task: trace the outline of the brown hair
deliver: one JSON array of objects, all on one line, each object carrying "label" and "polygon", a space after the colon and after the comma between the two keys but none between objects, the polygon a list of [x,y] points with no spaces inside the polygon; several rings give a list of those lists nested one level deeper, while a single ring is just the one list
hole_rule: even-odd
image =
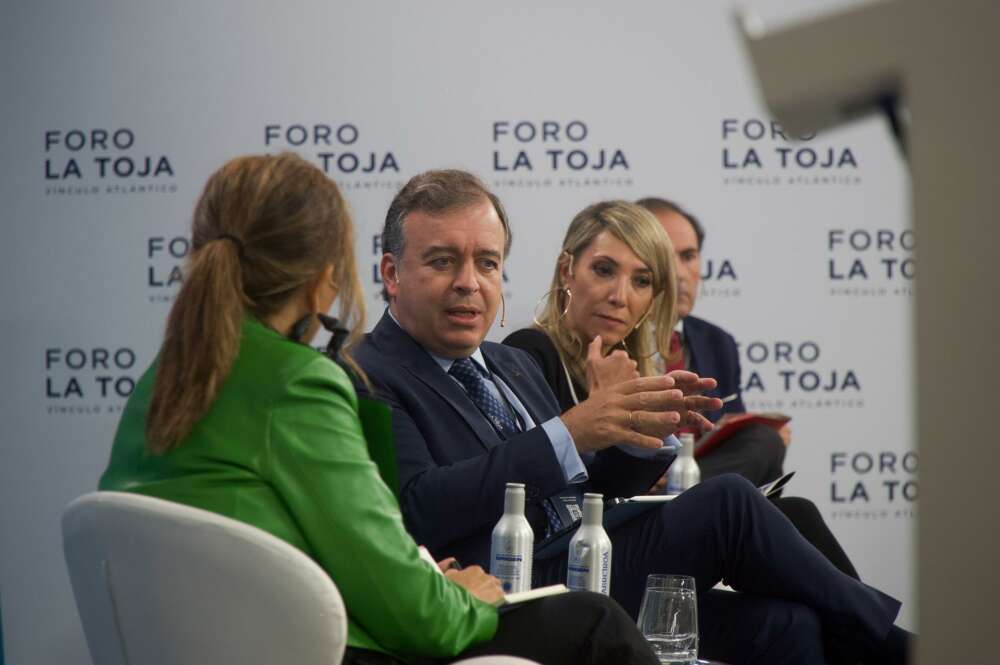
[{"label": "brown hair", "polygon": [[[501,202],[477,176],[465,171],[452,169],[427,171],[411,178],[395,196],[388,209],[381,238],[382,251],[401,259],[405,246],[403,223],[408,214],[419,211],[430,214],[443,214],[488,200],[496,211],[505,232],[504,257],[509,254],[512,238],[507,215]],[[388,292],[383,288],[382,297],[388,302]]]},{"label": "brown hair", "polygon": [[354,260],[352,224],[344,200],[335,184],[316,167],[291,152],[273,156],[245,156],[229,161],[210,177],[194,210],[192,229],[192,251],[187,264],[184,282],[169,314],[146,425],[147,445],[151,452],[162,453],[178,445],[210,408],[232,367],[239,350],[242,321],[247,314],[263,319],[279,310],[297,290],[315,280],[329,263],[334,265],[333,280],[338,290],[341,320],[353,322],[341,358],[363,377],[348,352],[359,340],[364,318],[363,298]]},{"label": "brown hair", "polygon": [[656,372],[654,357],[657,353],[664,359],[668,358],[670,336],[676,321],[676,276],[672,245],[664,229],[650,212],[639,205],[619,200],[594,203],[576,215],[567,230],[546,299],[542,316],[536,322],[550,338],[571,375],[578,382],[586,386],[585,369],[588,340],[583,339],[566,325],[564,313],[569,304],[562,277],[564,268],[571,270],[573,265],[599,234],[606,231],[625,244],[647,265],[652,274],[654,296],[649,310],[623,341],[626,350],[637,363],[640,376],[650,376]]},{"label": "brown hair", "polygon": [[703,226],[699,220],[692,214],[675,202],[666,199],[654,197],[647,197],[636,201],[636,204],[644,207],[655,215],[665,212],[678,214],[689,222],[696,234],[699,252],[701,250],[706,234]]}]

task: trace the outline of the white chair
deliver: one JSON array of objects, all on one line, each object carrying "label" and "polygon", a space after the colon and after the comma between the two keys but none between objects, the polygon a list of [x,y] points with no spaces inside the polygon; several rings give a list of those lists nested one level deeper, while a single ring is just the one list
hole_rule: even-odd
[{"label": "white chair", "polygon": [[[336,586],[315,562],[292,546],[255,527],[209,512],[162,500],[129,493],[97,492],[80,497],[67,506],[62,522],[65,555],[78,608],[94,665],[275,665],[339,665],[343,657],[347,635],[346,610]],[[531,665],[530,661],[506,657],[483,657],[462,661],[468,665]]]}]

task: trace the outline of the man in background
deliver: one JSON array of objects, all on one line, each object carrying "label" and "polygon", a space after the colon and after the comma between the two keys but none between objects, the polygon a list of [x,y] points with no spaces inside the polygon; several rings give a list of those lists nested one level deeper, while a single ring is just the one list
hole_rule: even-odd
[{"label": "man in background", "polygon": [[[719,326],[691,315],[698,293],[701,276],[701,251],[705,237],[704,228],[696,217],[674,202],[659,198],[646,198],[636,202],[652,212],[665,228],[674,248],[678,280],[678,323],[671,341],[671,355],[678,358],[667,370],[687,369],[705,377],[715,378],[718,384],[716,389],[705,394],[720,397],[725,403],[721,410],[705,413],[706,417],[716,423],[727,414],[740,414],[746,411],[741,396],[741,373],[737,346],[733,337]],[[786,449],[791,439],[791,431],[787,424],[777,431],[765,425],[754,423],[735,433],[731,438],[698,459],[703,480],[725,473],[737,473],[760,485],[780,477]],[[838,569],[857,580],[858,572],[812,502],[800,497],[781,497],[774,500],[776,506],[816,548],[820,550]],[[665,478],[661,478],[657,486],[665,486]]]},{"label": "man in background", "polygon": [[[737,414],[746,412],[741,395],[741,372],[737,345],[732,335],[716,325],[691,315],[697,299],[701,276],[701,252],[706,233],[697,218],[672,201],[649,196],[636,202],[655,215],[670,237],[675,253],[678,282],[677,312],[679,320],[671,341],[671,355],[679,358],[666,370],[687,369],[701,376],[716,378],[717,389],[706,394],[721,398],[725,403],[722,409],[704,414],[715,423],[726,414]],[[782,476],[786,446],[790,443],[791,433],[787,425],[777,432],[766,425],[753,424],[735,434],[732,438],[697,460],[704,479],[730,472],[743,475],[757,486]]]}]

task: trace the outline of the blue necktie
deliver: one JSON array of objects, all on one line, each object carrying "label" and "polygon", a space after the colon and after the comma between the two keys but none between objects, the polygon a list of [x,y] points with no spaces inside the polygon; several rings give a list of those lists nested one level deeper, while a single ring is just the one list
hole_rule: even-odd
[{"label": "blue necktie", "polygon": [[517,433],[519,428],[513,416],[503,403],[489,390],[486,384],[486,380],[470,358],[465,358],[454,361],[448,373],[459,381],[465,389],[470,399],[488,419],[496,431],[504,437]]},{"label": "blue necktie", "polygon": [[[503,403],[488,389],[485,378],[482,373],[469,357],[453,361],[448,373],[462,384],[471,400],[490,422],[494,429],[504,437],[517,433],[519,428],[513,416]],[[542,502],[548,521],[548,535],[562,528],[564,523],[551,503],[551,498]]]}]

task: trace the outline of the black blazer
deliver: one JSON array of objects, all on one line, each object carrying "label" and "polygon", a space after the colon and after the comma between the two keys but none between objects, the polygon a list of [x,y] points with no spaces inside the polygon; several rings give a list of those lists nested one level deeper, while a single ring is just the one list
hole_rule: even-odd
[{"label": "black blazer", "polygon": [[[401,506],[406,526],[417,542],[426,545],[436,557],[456,556],[463,562],[488,566],[491,531],[502,514],[506,482],[523,482],[526,486],[526,514],[540,542],[546,522],[540,501],[566,488],[565,477],[541,424],[562,412],[537,365],[521,351],[486,341],[480,347],[488,366],[515,392],[537,426],[503,441],[457,383],[443,371],[434,359],[386,313],[357,349],[355,358],[373,383],[378,397],[391,405],[399,470]],[[590,478],[583,491],[599,491],[610,497],[644,492],[664,470],[667,463],[636,459],[613,448],[599,453],[587,466]]]},{"label": "black blazer", "polygon": [[[512,333],[502,341],[504,345],[515,347],[527,352],[540,368],[546,381],[555,395],[562,412],[574,407],[573,394],[570,389],[570,383],[563,368],[558,352],[547,333],[535,328],[525,328]],[[579,401],[585,400],[588,395],[588,389],[573,380],[573,388]]]},{"label": "black blazer", "polygon": [[704,414],[714,422],[727,413],[742,413],[746,411],[741,394],[741,372],[738,349],[734,338],[723,329],[707,321],[691,316],[684,318],[684,341],[690,356],[689,369],[701,376],[716,378],[718,387],[705,395],[722,398],[734,393],[738,398],[725,404],[720,410]]}]

